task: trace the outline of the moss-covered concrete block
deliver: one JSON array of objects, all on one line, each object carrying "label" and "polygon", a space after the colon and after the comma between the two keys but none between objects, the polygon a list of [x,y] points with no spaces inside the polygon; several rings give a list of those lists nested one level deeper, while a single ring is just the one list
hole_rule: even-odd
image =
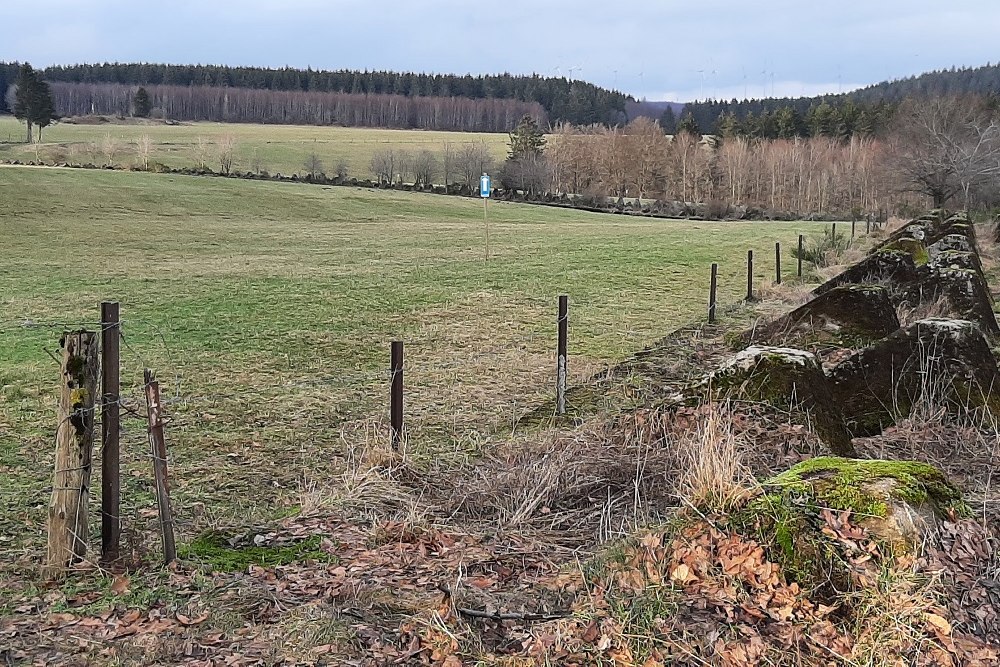
[{"label": "moss-covered concrete block", "polygon": [[893,248],[884,248],[875,252],[815,289],[813,293],[817,295],[823,294],[837,287],[848,284],[901,283],[911,282],[918,278],[918,267],[911,252]]},{"label": "moss-covered concrete block", "polygon": [[766,346],[751,346],[735,355],[702,382],[700,388],[718,398],[727,398],[764,403],[787,412],[795,420],[810,427],[835,454],[853,456],[853,447],[839,410],[833,400],[828,381],[816,356],[810,352],[798,349]]},{"label": "moss-covered concrete block", "polygon": [[981,329],[972,322],[953,319],[932,318],[919,321],[860,351],[835,367],[831,374],[833,400],[840,406],[848,429],[855,437],[876,435],[899,419],[907,417],[918,404],[938,406],[956,414],[974,410],[985,410],[1000,417],[1000,399],[994,397],[994,387],[1000,387],[1000,374],[988,342]]},{"label": "moss-covered concrete block", "polygon": [[805,461],[763,483],[762,493],[733,515],[733,522],[739,527],[753,527],[763,543],[771,545],[772,555],[806,589],[820,589],[832,585],[834,589],[845,590],[851,586],[836,534],[838,523],[849,532],[854,525],[863,528],[883,547],[897,553],[913,553],[918,549],[927,533],[938,521],[967,511],[960,493],[936,467],[921,462],[853,459],[834,457],[820,457]]},{"label": "moss-covered concrete block", "polygon": [[849,348],[863,347],[896,331],[900,327],[895,308],[883,286],[863,284],[859,285],[843,285],[833,288],[766,326],[744,333],[744,341],[807,347],[817,344]]}]

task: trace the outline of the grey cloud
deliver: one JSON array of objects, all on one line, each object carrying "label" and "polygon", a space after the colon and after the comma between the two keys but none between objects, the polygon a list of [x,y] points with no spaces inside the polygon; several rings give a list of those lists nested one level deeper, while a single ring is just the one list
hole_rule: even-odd
[{"label": "grey cloud", "polygon": [[175,0],[170,3],[149,3],[126,0],[49,0],[44,16],[23,2],[0,6],[0,25],[18,27],[0,46],[0,60],[28,60],[38,65],[87,61],[164,61],[337,68],[405,69],[444,72],[537,72],[548,75],[578,67],[576,76],[643,96],[656,96],[666,91],[689,95],[711,90],[760,92],[771,78],[786,89],[873,82],[953,65],[979,65],[996,58],[991,33],[1000,22],[1000,3],[984,0],[953,0],[949,3],[895,0],[812,3],[788,0],[731,1],[704,0],[700,2],[621,0],[610,4],[593,0],[509,1],[496,3],[438,0],[420,3],[362,3],[339,0]]}]

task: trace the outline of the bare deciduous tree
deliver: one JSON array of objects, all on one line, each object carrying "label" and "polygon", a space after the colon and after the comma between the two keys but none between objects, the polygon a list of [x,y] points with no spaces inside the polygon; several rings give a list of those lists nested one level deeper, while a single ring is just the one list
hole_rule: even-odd
[{"label": "bare deciduous tree", "polygon": [[451,182],[455,166],[456,155],[454,145],[450,142],[444,142],[441,154],[442,160],[442,173],[445,187],[447,187]]},{"label": "bare deciduous tree", "polygon": [[101,152],[105,159],[105,165],[109,167],[113,167],[115,158],[120,149],[120,141],[109,132],[102,138],[100,145]]},{"label": "bare deciduous tree", "polygon": [[217,144],[217,157],[220,165],[221,173],[228,175],[231,171],[235,158],[236,149],[238,144],[235,138],[231,135],[224,135],[219,140]]},{"label": "bare deciduous tree", "polygon": [[493,170],[495,164],[495,160],[489,148],[483,140],[465,143],[459,150],[456,159],[456,168],[464,185],[473,188],[478,184],[480,176]]},{"label": "bare deciduous tree", "polygon": [[336,174],[337,178],[343,181],[348,177],[348,166],[346,160],[342,159],[337,161],[336,170]]},{"label": "bare deciduous tree", "polygon": [[254,172],[255,174],[260,175],[266,170],[264,163],[260,156],[257,148],[255,147],[252,154],[250,167]]},{"label": "bare deciduous tree", "polygon": [[148,134],[144,134],[136,141],[136,150],[138,161],[144,171],[149,169],[149,159],[152,149],[152,140]]},{"label": "bare deciduous tree", "polygon": [[323,164],[321,160],[315,152],[312,152],[307,159],[304,165],[307,172],[312,179],[315,179],[319,174],[323,173]]},{"label": "bare deciduous tree", "polygon": [[432,185],[435,178],[438,172],[438,162],[437,158],[431,151],[424,149],[415,154],[411,162],[411,170],[414,180],[414,184],[420,186]]},{"label": "bare deciduous tree", "polygon": [[204,136],[198,136],[194,148],[195,161],[198,168],[202,170],[207,170],[210,157],[212,152],[210,143]]},{"label": "bare deciduous tree", "polygon": [[971,188],[1000,173],[1000,126],[975,100],[953,97],[904,102],[896,115],[891,140],[890,161],[906,188],[930,197],[935,208],[942,208],[953,196],[963,193],[967,207]]},{"label": "bare deciduous tree", "polygon": [[381,184],[391,184],[394,179],[398,162],[398,157],[396,151],[390,148],[375,151],[371,159],[371,170],[377,181]]}]

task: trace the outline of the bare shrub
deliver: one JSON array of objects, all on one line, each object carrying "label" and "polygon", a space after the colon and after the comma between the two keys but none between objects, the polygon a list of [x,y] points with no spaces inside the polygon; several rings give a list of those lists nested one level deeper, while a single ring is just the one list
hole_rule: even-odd
[{"label": "bare shrub", "polygon": [[105,165],[109,167],[113,167],[115,158],[121,147],[120,141],[109,132],[107,132],[101,141],[100,146],[100,150],[105,159]]},{"label": "bare shrub", "polygon": [[152,140],[148,134],[144,134],[136,141],[136,152],[139,166],[144,170],[148,170],[149,166],[149,159],[152,149]]},{"label": "bare shrub", "polygon": [[424,149],[415,154],[411,160],[410,167],[413,177],[413,181],[415,185],[422,186],[431,185],[438,172],[438,162],[437,158],[431,151]]},{"label": "bare shrub", "polygon": [[220,138],[216,146],[217,152],[217,158],[220,165],[221,173],[228,175],[231,172],[235,157],[235,154],[238,144],[234,136],[227,134]]},{"label": "bare shrub", "polygon": [[399,162],[399,156],[395,150],[391,148],[387,148],[375,152],[372,157],[370,165],[372,172],[376,179],[380,184],[389,184],[393,183],[396,172]]},{"label": "bare shrub", "polygon": [[211,144],[204,136],[198,136],[194,148],[194,154],[196,166],[203,171],[208,169],[208,162],[212,153]]},{"label": "bare shrub", "polygon": [[251,157],[250,168],[255,174],[259,175],[266,170],[266,166],[260,156],[257,148],[255,146]]},{"label": "bare shrub", "polygon": [[322,161],[315,152],[312,152],[304,163],[304,168],[311,178],[315,179],[319,174],[323,173],[324,167]]}]

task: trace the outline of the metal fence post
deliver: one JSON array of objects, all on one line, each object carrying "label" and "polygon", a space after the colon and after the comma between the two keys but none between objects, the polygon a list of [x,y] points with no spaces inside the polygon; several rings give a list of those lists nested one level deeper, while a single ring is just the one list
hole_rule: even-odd
[{"label": "metal fence post", "polygon": [[717,284],[718,264],[714,262],[711,266],[711,278],[710,287],[709,310],[708,320],[710,324],[714,324],[716,322],[717,300]]},{"label": "metal fence post", "polygon": [[101,459],[102,482],[101,517],[102,558],[112,560],[117,557],[120,543],[120,350],[120,308],[118,302],[101,302],[101,386],[102,395],[101,408],[102,440]]},{"label": "metal fence post", "polygon": [[775,242],[775,268],[776,284],[781,284],[781,259],[780,242]]},{"label": "metal fence post", "polygon": [[392,446],[394,450],[399,450],[402,438],[403,426],[403,384],[404,354],[402,341],[392,341],[391,346],[391,372],[390,395],[390,419],[392,435]]},{"label": "metal fence post", "polygon": [[556,411],[558,415],[564,415],[566,410],[567,368],[568,344],[568,295],[560,295],[558,299],[558,312],[557,375],[556,400]]}]

